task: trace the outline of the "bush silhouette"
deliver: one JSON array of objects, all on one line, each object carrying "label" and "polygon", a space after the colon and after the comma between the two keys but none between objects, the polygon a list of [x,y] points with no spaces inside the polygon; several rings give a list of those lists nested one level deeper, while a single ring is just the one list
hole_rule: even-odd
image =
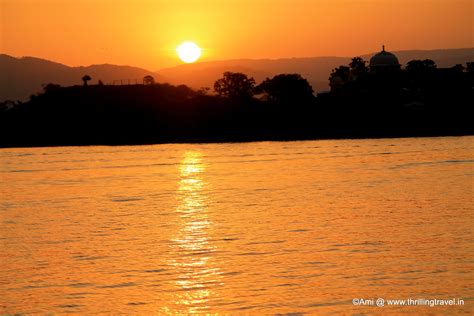
[{"label": "bush silhouette", "polygon": [[155,83],[155,78],[150,75],[148,75],[143,78],[143,84],[147,85],[151,85]]},{"label": "bush silhouette", "polygon": [[263,98],[273,103],[288,104],[292,103],[299,104],[308,104],[314,100],[313,89],[306,79],[305,79],[298,74],[280,74],[270,79],[268,78],[256,87],[255,92],[258,93],[262,93],[266,96]]},{"label": "bush silhouette", "polygon": [[214,84],[214,90],[218,96],[225,97],[232,99],[248,99],[252,98],[253,94],[253,90],[255,86],[255,80],[252,78],[248,78],[246,74],[240,73],[226,72],[223,74],[223,78],[217,80]]},{"label": "bush silhouette", "polygon": [[436,64],[433,60],[427,59],[425,60],[412,60],[407,63],[406,70],[410,72],[424,72],[436,69],[437,68]]}]

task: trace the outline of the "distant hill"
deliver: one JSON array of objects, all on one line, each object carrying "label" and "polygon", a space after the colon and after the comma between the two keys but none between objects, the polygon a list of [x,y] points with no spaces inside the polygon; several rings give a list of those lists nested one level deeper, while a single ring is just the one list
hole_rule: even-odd
[{"label": "distant hill", "polygon": [[172,84],[182,83],[194,88],[208,87],[212,88],[216,79],[221,78],[224,71],[240,72],[244,73],[254,78],[258,83],[266,78],[282,73],[298,73],[307,79],[316,91],[328,90],[328,79],[332,69],[342,64],[346,64],[350,62],[350,57],[315,57],[313,58],[262,59],[256,60],[248,59],[217,61],[182,65],[171,68],[163,69],[156,72]]},{"label": "distant hill", "polygon": [[[187,64],[161,70],[156,72],[172,84],[186,84],[193,88],[208,87],[212,87],[215,80],[221,77],[224,71],[242,72],[255,78],[257,82],[280,73],[299,73],[309,81],[314,90],[318,92],[329,89],[328,84],[329,75],[334,68],[343,65],[347,65],[350,61],[351,57],[315,57],[311,58],[264,59],[256,60],[248,59],[216,61],[192,64]],[[469,61],[474,61],[474,48],[466,48],[462,49],[428,50],[415,50],[392,52],[397,55],[402,66],[405,66],[408,61],[415,59],[431,59],[435,61],[439,67],[450,67],[456,64],[464,64]],[[364,59],[369,60],[375,53],[361,55]]]},{"label": "distant hill", "polygon": [[97,83],[99,79],[106,83],[112,83],[113,80],[128,79],[137,79],[141,80],[145,75],[153,75],[156,80],[158,76],[150,71],[136,67],[112,65],[108,64],[87,66],[88,67],[71,67],[58,63],[42,59],[31,57],[16,58],[5,54],[0,54],[0,102],[6,100],[27,100],[30,95],[42,90],[42,85],[49,83],[59,84],[63,86],[82,84],[81,78],[86,74],[92,77],[91,84]]},{"label": "distant hill", "polygon": [[[154,73],[144,69],[128,66],[122,66],[106,64],[83,67],[71,67],[47,60],[31,57],[16,58],[5,54],[0,54],[0,102],[6,100],[27,100],[29,96],[41,90],[43,84],[54,83],[65,86],[82,84],[81,77],[88,73],[92,78],[91,85],[100,80],[107,84],[114,80],[127,79],[140,79],[147,75],[153,75],[158,82],[168,82],[172,84],[185,84],[193,88],[212,87],[214,82],[226,71],[242,72],[255,78],[257,82],[280,73],[299,73],[308,80],[316,92],[328,90],[328,78],[332,69],[340,65],[347,65],[352,57],[323,57],[301,58],[271,59],[260,59],[256,60],[248,59],[216,61],[181,65],[160,70]],[[402,65],[413,59],[433,59],[439,67],[450,67],[456,64],[464,64],[468,61],[474,61],[474,48],[465,48],[463,49],[428,50],[415,50],[394,52],[399,58]],[[362,57],[367,60],[375,53],[363,55]]]}]

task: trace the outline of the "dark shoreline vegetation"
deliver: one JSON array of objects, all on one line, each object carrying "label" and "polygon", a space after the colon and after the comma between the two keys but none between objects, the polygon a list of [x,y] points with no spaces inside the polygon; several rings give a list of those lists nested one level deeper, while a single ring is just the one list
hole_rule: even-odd
[{"label": "dark shoreline vegetation", "polygon": [[157,83],[149,76],[145,77],[142,84],[117,86],[87,83],[92,79],[86,75],[82,86],[63,87],[53,84],[45,85],[42,93],[32,96],[27,103],[7,101],[0,104],[0,147],[72,146],[81,145],[130,145],[164,143],[188,143],[363,138],[443,136],[473,135],[472,110],[474,103],[474,63],[468,63],[466,69],[460,64],[452,68],[438,69],[433,61],[411,61],[404,70],[373,72],[366,66],[366,62],[359,58],[354,58],[350,65],[336,68],[330,76],[331,92],[315,94],[308,82],[298,74],[282,74],[266,80],[257,85],[254,80],[241,73],[227,73],[213,85],[215,94],[209,94],[210,89],[206,88],[196,91],[188,87]]}]

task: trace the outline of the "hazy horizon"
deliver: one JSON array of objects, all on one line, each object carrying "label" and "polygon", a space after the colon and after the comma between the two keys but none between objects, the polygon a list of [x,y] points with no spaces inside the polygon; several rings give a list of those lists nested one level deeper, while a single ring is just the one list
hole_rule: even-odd
[{"label": "hazy horizon", "polygon": [[[40,3],[29,0],[1,0],[2,53],[14,56],[32,56],[54,61],[71,66],[102,64],[131,65],[155,71],[181,64],[174,49],[182,42],[188,40],[196,42],[203,49],[200,62],[239,59],[273,59],[336,56],[353,56],[379,51],[383,43],[389,51],[447,49],[474,46],[473,33],[472,2],[468,0],[443,1],[437,0],[419,2],[390,0],[382,2],[371,0],[350,1],[338,0],[330,3],[323,1],[310,2],[281,0],[275,1],[229,1],[224,5],[212,0],[200,1],[140,1],[136,2],[118,1],[84,1],[80,3],[65,1],[45,0]],[[441,29],[438,21],[445,21]]]},{"label": "hazy horizon", "polygon": [[[303,59],[326,58],[350,58],[367,56],[376,53],[382,49],[371,52],[365,52],[349,56],[345,55],[330,55],[308,56],[295,57],[297,56],[269,58],[271,57],[251,58],[237,58],[223,59],[199,60],[194,63],[190,64],[179,62],[178,63],[157,69],[144,68],[131,63],[117,64],[107,61],[100,63],[75,65],[66,63],[40,56],[26,55],[14,55],[1,51],[0,50],[0,55],[6,55],[17,59],[32,58],[60,64],[69,67],[85,67],[106,65],[123,66],[138,68],[152,72],[158,72],[162,70],[188,65],[190,66],[198,64],[216,63],[245,60],[252,61],[275,61],[282,60]],[[474,49],[474,46],[470,47],[461,47],[445,48],[443,47],[431,49],[407,49],[392,51],[393,53],[410,52],[431,52],[438,51],[459,50]]]}]

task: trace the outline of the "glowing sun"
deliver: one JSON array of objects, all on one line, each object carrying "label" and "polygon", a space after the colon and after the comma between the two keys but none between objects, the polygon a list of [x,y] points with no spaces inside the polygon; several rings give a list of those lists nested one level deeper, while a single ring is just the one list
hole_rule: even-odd
[{"label": "glowing sun", "polygon": [[198,45],[193,42],[183,42],[182,44],[178,46],[176,50],[179,57],[183,62],[188,63],[192,63],[199,59],[201,55],[201,49]]}]

